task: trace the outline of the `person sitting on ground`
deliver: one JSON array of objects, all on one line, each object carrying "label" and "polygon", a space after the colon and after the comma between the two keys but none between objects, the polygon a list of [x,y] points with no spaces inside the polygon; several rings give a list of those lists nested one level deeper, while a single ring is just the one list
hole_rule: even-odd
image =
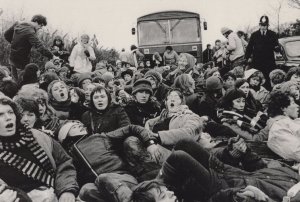
[{"label": "person sitting on ground", "polygon": [[227,91],[234,88],[236,80],[236,78],[235,74],[230,71],[231,72],[226,73],[222,78],[224,82],[224,86],[223,86],[226,91]]},{"label": "person sitting on ground", "polygon": [[255,69],[252,69],[245,71],[245,78],[248,82],[249,84],[250,90],[255,99],[259,101],[263,106],[267,106],[266,105],[267,100],[266,100],[269,93],[269,91],[265,89],[262,85],[264,84],[265,80],[264,76],[262,72]]},{"label": "person sitting on ground", "polygon": [[276,70],[271,71],[269,75],[271,87],[273,88],[276,85],[283,83],[285,80],[284,81],[286,74],[283,70],[279,69],[274,69]]},{"label": "person sitting on ground", "polygon": [[89,134],[93,134],[105,132],[110,132],[122,127],[129,125],[130,121],[125,110],[121,107],[112,103],[112,99],[110,94],[108,90],[103,87],[99,86],[95,88],[91,93],[90,110],[86,112],[82,115],[82,122],[87,128]]},{"label": "person sitting on ground", "polygon": [[156,70],[149,70],[144,76],[144,78],[149,80],[151,83],[152,88],[153,92],[153,97],[155,97],[159,103],[160,101],[161,105],[165,99],[165,97],[170,88],[165,84],[163,83],[163,79],[161,74],[160,73],[155,71]]},{"label": "person sitting on ground", "polygon": [[222,201],[226,202],[239,201],[282,201],[283,197],[287,197],[290,201],[300,201],[300,184],[299,182],[300,178],[297,172],[288,167],[265,168],[254,172],[247,172],[223,163],[195,142],[190,140],[181,140],[174,148],[173,152],[165,162],[160,172],[155,181],[149,181],[143,182],[136,186],[132,193],[129,193],[132,202],[152,202],[168,201],[175,202],[181,199],[192,201],[195,200],[217,202]]},{"label": "person sitting on ground", "polygon": [[285,81],[296,81],[299,86],[300,84],[300,67],[293,67],[289,69],[285,77]]},{"label": "person sitting on ground", "polygon": [[280,91],[276,91],[271,93],[271,94],[268,106],[268,113],[272,121],[269,125],[269,136],[267,144],[270,149],[277,154],[283,158],[289,160],[300,162],[300,155],[299,151],[300,145],[300,139],[298,135],[300,128],[300,122],[298,118],[299,112],[299,106],[295,103],[293,95],[284,93]]},{"label": "person sitting on ground", "polygon": [[265,127],[268,119],[267,115],[261,112],[260,112],[255,116],[251,116],[245,113],[244,109],[245,107],[245,100],[246,96],[242,90],[238,89],[234,89],[227,91],[220,101],[218,112],[219,118],[223,124],[229,127],[236,132],[236,134],[245,139],[249,140],[260,139],[260,137],[255,137],[258,133],[261,130]]},{"label": "person sitting on ground", "polygon": [[161,111],[159,102],[158,102],[152,98],[153,93],[152,86],[150,81],[146,79],[138,79],[134,84],[132,89],[132,93],[133,99],[129,100],[129,101],[125,107],[124,106],[126,113],[127,113],[131,123],[137,125],[144,126],[146,122],[148,119],[156,117],[160,112]]},{"label": "person sitting on ground", "polygon": [[34,129],[26,129],[22,127],[20,114],[17,105],[7,97],[0,97],[0,114],[2,114],[0,123],[0,179],[2,180],[9,186],[15,187],[25,191],[30,198],[35,201],[42,201],[46,200],[66,202],[75,202],[75,196],[77,196],[78,190],[76,171],[71,158],[57,142],[42,132]]}]

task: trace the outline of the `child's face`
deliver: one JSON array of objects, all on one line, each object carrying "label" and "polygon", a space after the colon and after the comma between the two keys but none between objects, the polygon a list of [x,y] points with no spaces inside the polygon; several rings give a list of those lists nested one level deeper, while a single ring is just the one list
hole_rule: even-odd
[{"label": "child's face", "polygon": [[226,79],[228,80],[225,80],[225,86],[228,88],[230,88],[234,86],[235,82],[235,80],[231,77],[230,76]]},{"label": "child's face", "polygon": [[34,112],[24,111],[22,112],[21,123],[24,125],[29,128],[33,128],[34,125],[37,119],[36,114],[35,116]]},{"label": "child's face", "polygon": [[260,83],[260,78],[258,77],[251,77],[250,80],[249,84],[251,85],[249,86],[258,86]]}]

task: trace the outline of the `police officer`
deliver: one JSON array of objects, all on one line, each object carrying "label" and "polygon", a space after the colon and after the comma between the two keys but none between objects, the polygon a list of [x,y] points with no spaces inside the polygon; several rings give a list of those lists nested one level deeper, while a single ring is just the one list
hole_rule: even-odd
[{"label": "police officer", "polygon": [[[252,67],[262,71],[266,80],[265,86],[269,91],[270,89],[270,85],[269,78],[268,76],[271,71],[276,68],[274,53],[274,51],[279,51],[279,48],[278,37],[276,33],[268,29],[269,25],[269,20],[268,16],[263,15],[260,19],[259,26],[260,26],[259,30],[256,31],[251,35],[248,46],[247,45],[245,56],[246,60],[248,60],[248,63],[252,63]],[[252,55],[252,60],[251,58]]]}]

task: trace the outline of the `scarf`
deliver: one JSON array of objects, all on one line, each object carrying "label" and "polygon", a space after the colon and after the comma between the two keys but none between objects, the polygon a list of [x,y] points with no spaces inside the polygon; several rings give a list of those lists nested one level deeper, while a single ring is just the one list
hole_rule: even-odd
[{"label": "scarf", "polygon": [[[12,142],[4,140],[0,140],[0,161],[7,165],[11,166],[19,171],[24,175],[30,178],[41,182],[49,187],[54,187],[54,180],[55,172],[49,159],[47,155],[43,149],[38,143],[33,136],[31,130],[22,130],[16,134],[17,138],[16,141]],[[29,149],[37,160],[38,160],[39,164],[37,164],[19,155],[14,153],[14,149],[23,147]]]}]

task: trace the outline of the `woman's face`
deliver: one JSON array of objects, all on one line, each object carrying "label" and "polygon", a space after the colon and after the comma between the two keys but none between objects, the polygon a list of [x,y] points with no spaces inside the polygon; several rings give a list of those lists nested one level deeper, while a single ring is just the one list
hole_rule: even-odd
[{"label": "woman's face", "polygon": [[130,74],[125,74],[124,77],[125,82],[127,82],[131,80],[132,78]]},{"label": "woman's face", "polygon": [[105,110],[107,108],[108,104],[108,97],[105,91],[103,90],[99,91],[101,92],[95,92],[93,96],[93,100],[94,106],[95,106],[97,110]]},{"label": "woman's face", "polygon": [[249,91],[249,85],[246,81],[244,84],[239,87],[239,89],[243,91],[245,94],[247,98]]},{"label": "woman's face", "polygon": [[231,102],[233,102],[233,109],[239,111],[243,111],[245,106],[245,98],[241,97],[236,99],[235,99]]},{"label": "woman's face", "polygon": [[188,64],[187,59],[184,55],[181,55],[179,58],[178,65],[179,69],[184,70],[186,68],[187,64]]},{"label": "woman's face", "polygon": [[290,81],[294,81],[298,83],[299,86],[300,82],[300,75],[296,74],[293,74],[291,77]]},{"label": "woman's face", "polygon": [[182,100],[179,95],[176,91],[172,91],[167,97],[167,101],[166,103],[168,111],[172,113],[177,112],[178,108],[182,103]]},{"label": "woman's face", "polygon": [[32,112],[27,111],[23,111],[22,113],[21,120],[21,124],[22,124],[27,127],[29,128],[33,128],[34,125],[37,119],[36,115]]},{"label": "woman's face", "polygon": [[294,85],[290,87],[290,93],[295,96],[295,100],[299,100],[300,96],[300,94],[299,87],[296,85]]},{"label": "woman's face", "polygon": [[221,77],[220,72],[219,71],[215,71],[212,75],[213,76],[222,78]]},{"label": "woman's face", "polygon": [[4,105],[0,104],[0,136],[11,136],[15,134],[16,130],[16,116],[11,106],[9,105]]},{"label": "woman's face", "polygon": [[290,105],[282,109],[283,110],[283,114],[286,116],[291,117],[289,118],[294,119],[298,118],[299,112],[299,107],[295,102],[293,97],[290,97]]},{"label": "woman's face", "polygon": [[81,42],[84,44],[88,44],[89,39],[85,37],[83,38],[81,38]]},{"label": "woman's face", "polygon": [[178,200],[173,191],[168,190],[165,186],[160,186],[159,190],[158,188],[153,188],[148,191],[152,194],[152,195],[155,200],[155,202],[178,202]]},{"label": "woman's face", "polygon": [[79,99],[79,97],[75,90],[73,89],[70,90],[71,102],[76,103],[78,103]]},{"label": "woman's face", "polygon": [[257,77],[251,77],[249,83],[251,86],[258,86],[260,83],[260,78],[256,76]]},{"label": "woman's face", "polygon": [[157,87],[157,83],[156,79],[151,76],[150,76],[145,79],[148,79],[151,83],[152,89],[156,89]]},{"label": "woman's face", "polygon": [[201,136],[201,137],[199,141],[197,142],[204,148],[209,149],[214,148],[217,144],[217,142],[213,141],[211,137],[208,133],[203,133],[202,131]]},{"label": "woman's face", "polygon": [[38,101],[39,112],[40,116],[43,116],[45,114],[47,107],[44,101],[42,99],[39,103]]},{"label": "woman's face", "polygon": [[60,46],[62,42],[60,41],[62,40],[56,40],[55,44],[59,46],[59,44]]},{"label": "woman's face", "polygon": [[92,91],[96,86],[94,84],[91,84],[87,85],[85,92],[85,98],[88,102],[90,100],[90,96]]},{"label": "woman's face", "polygon": [[63,102],[67,100],[68,98],[68,90],[65,84],[61,82],[57,82],[53,85],[52,90],[52,94],[55,100],[59,102]]},{"label": "woman's face", "polygon": [[148,91],[140,91],[136,93],[135,96],[138,103],[143,104],[147,103],[149,101],[150,95]]},{"label": "woman's face", "polygon": [[226,79],[224,84],[227,89],[232,88],[233,88],[233,87],[235,84],[235,80],[231,77],[229,76],[227,79],[227,81]]},{"label": "woman's face", "polygon": [[87,86],[93,82],[89,79],[86,79],[82,81],[82,89],[85,90],[86,90]]}]

